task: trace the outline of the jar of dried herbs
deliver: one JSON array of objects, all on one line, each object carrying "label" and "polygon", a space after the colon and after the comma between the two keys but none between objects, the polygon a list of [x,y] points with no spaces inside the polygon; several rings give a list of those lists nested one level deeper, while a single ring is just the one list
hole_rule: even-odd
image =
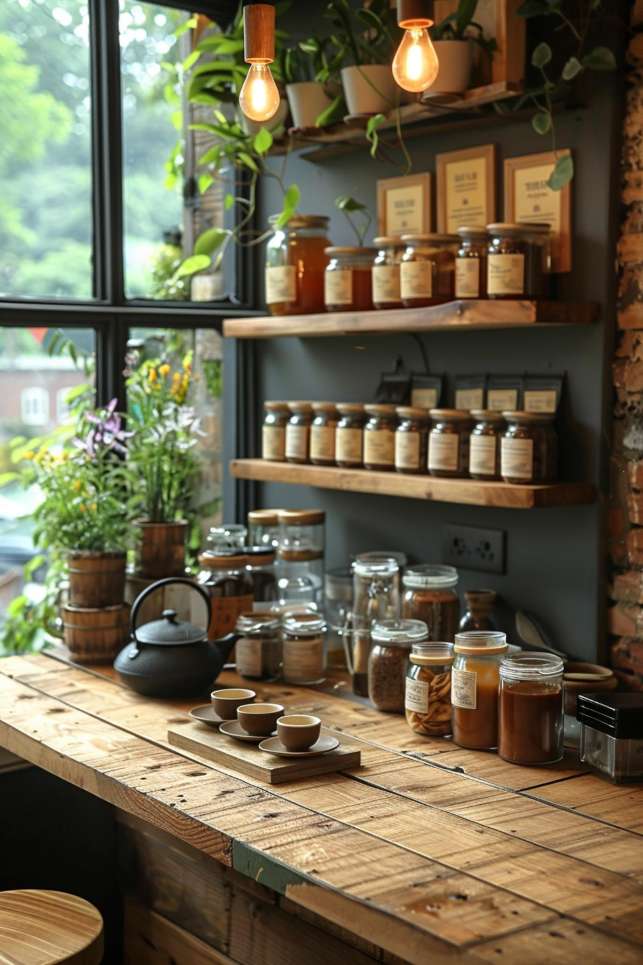
[{"label": "jar of dried herbs", "polygon": [[409,653],[412,645],[426,640],[428,635],[426,624],[418,620],[384,620],[373,625],[371,632],[372,645],[368,665],[368,688],[369,698],[377,710],[395,713],[404,713],[405,680]]},{"label": "jar of dried herbs", "polygon": [[407,722],[413,732],[429,736],[445,736],[451,734],[451,670],[454,657],[452,644],[447,642],[421,642],[412,645],[406,681],[405,694],[405,714]]}]

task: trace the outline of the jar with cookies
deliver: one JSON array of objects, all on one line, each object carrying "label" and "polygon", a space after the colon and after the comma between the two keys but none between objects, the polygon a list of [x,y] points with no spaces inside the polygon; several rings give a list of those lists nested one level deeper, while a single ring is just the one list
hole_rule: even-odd
[{"label": "jar with cookies", "polygon": [[427,736],[447,736],[451,734],[451,673],[454,656],[452,643],[446,642],[425,642],[413,643],[411,650],[405,688],[405,716],[410,729],[415,733]]}]

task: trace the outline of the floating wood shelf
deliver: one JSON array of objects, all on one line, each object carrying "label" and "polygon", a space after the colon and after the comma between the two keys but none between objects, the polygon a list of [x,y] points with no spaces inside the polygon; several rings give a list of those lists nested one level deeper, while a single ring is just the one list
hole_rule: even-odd
[{"label": "floating wood shelf", "polygon": [[558,483],[546,485],[512,485],[499,482],[484,482],[468,479],[444,479],[421,475],[405,475],[393,472],[377,472],[275,462],[258,459],[231,460],[230,471],[233,476],[241,479],[302,485],[350,492],[375,494],[500,508],[519,509],[592,504],[597,495],[592,485],[584,483]]},{"label": "floating wood shelf", "polygon": [[345,312],[301,315],[254,317],[229,319],[224,322],[224,336],[240,338],[264,338],[280,336],[319,337],[355,334],[392,334],[416,332],[518,328],[546,325],[589,324],[598,318],[598,306],[593,303],[573,303],[553,301],[515,300],[459,300],[431,307],[358,312]]}]

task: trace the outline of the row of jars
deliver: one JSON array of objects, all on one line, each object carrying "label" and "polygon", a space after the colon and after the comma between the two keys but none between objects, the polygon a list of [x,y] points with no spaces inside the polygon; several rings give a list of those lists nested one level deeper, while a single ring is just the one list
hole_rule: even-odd
[{"label": "row of jars", "polygon": [[269,460],[377,471],[395,471],[412,474],[425,473],[444,478],[469,477],[488,481],[501,479],[509,483],[531,484],[555,481],[558,471],[558,442],[553,415],[519,411],[432,409],[384,404],[267,401],[262,432],[262,458]]},{"label": "row of jars", "polygon": [[241,677],[251,680],[280,680],[293,685],[315,685],[323,682],[326,662],[326,624],[322,615],[309,609],[278,605],[267,611],[241,613],[237,619],[235,629],[237,636],[235,647],[236,668]]},{"label": "row of jars", "polygon": [[458,228],[457,234],[431,233],[376,238],[371,247],[339,247],[329,245],[327,237],[328,217],[294,216],[286,226],[276,229],[268,244],[266,254],[266,301],[272,315],[302,314],[325,311],[359,311],[436,305],[455,299],[514,299],[526,297],[548,297],[551,268],[551,230],[548,224],[504,223]]}]

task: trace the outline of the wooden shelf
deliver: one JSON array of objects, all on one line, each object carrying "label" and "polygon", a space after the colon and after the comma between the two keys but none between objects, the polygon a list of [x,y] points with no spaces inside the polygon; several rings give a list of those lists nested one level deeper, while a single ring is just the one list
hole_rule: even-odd
[{"label": "wooden shelf", "polygon": [[239,338],[265,338],[281,336],[318,337],[356,334],[386,334],[416,332],[518,328],[547,325],[589,324],[598,318],[598,306],[593,303],[574,303],[551,301],[519,300],[459,300],[435,306],[416,309],[393,309],[377,311],[328,313],[304,315],[254,317],[229,319],[224,322],[224,336]]},{"label": "wooden shelf", "polygon": [[233,476],[241,479],[302,485],[349,492],[373,494],[510,509],[523,509],[592,504],[596,497],[595,487],[585,483],[558,483],[546,485],[512,485],[499,482],[484,482],[468,479],[441,479],[423,475],[405,475],[393,472],[378,472],[273,462],[260,459],[231,460],[230,471]]}]

